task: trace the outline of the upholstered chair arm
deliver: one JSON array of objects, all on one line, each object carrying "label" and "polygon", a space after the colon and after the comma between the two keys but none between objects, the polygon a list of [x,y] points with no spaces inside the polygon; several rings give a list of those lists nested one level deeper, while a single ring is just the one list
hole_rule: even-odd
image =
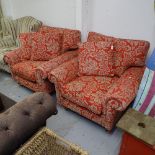
[{"label": "upholstered chair arm", "polygon": [[144,67],[133,67],[128,69],[122,74],[122,75],[114,84],[109,90],[107,93],[106,98],[106,102],[108,107],[109,106],[113,109],[117,110],[118,111],[122,111],[126,109],[133,100],[135,97],[144,72]]},{"label": "upholstered chair arm", "polygon": [[67,83],[71,81],[77,77],[78,71],[78,59],[77,57],[69,61],[64,63],[57,68],[53,70],[49,73],[48,78],[50,81],[55,83],[56,81],[57,83],[57,85],[62,85]]},{"label": "upholstered chair arm", "polygon": [[4,55],[4,59],[3,57],[5,63],[11,66],[12,65],[13,65],[22,61],[23,59],[22,58],[23,50],[25,49],[19,48],[12,51],[8,52]]},{"label": "upholstered chair arm", "polygon": [[77,51],[69,51],[71,52],[67,52],[51,60],[46,62],[40,66],[36,69],[36,74],[37,82],[41,84],[41,82],[42,84],[47,77],[48,77],[48,73],[52,70],[56,68],[60,65],[72,59],[77,56]]}]

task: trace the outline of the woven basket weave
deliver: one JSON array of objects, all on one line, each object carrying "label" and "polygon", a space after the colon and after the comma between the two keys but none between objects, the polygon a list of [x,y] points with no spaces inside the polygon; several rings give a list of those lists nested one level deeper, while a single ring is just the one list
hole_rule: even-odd
[{"label": "woven basket weave", "polygon": [[43,128],[36,134],[25,144],[14,154],[17,155],[87,155],[89,154],[85,151],[84,151],[79,147],[78,146],[71,143],[67,141],[60,137],[50,130],[46,128]]}]

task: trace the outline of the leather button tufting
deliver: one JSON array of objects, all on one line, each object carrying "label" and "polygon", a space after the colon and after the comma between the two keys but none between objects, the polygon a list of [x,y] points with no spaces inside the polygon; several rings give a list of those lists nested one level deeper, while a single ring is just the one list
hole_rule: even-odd
[{"label": "leather button tufting", "polygon": [[44,104],[42,103],[44,102],[39,102],[40,105]]},{"label": "leather button tufting", "polygon": [[3,130],[7,131],[8,130],[10,129],[6,126],[2,128],[4,129]]},{"label": "leather button tufting", "polygon": [[27,111],[23,111],[23,114],[29,116],[31,114]]}]

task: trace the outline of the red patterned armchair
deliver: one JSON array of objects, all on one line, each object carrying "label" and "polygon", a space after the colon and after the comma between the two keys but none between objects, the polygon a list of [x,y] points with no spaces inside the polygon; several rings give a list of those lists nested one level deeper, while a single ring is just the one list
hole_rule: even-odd
[{"label": "red patterned armchair", "polygon": [[112,130],[118,120],[125,110],[133,100],[135,98],[144,70],[145,59],[149,49],[149,42],[145,41],[137,40],[119,39],[107,36],[102,35],[94,32],[90,32],[88,38],[87,42],[81,44],[79,49],[78,56],[71,60],[61,65],[49,73],[48,77],[51,82],[55,84],[57,95],[58,103],[66,108],[70,109],[91,120],[99,124],[104,127],[108,130]]},{"label": "red patterned armchair", "polygon": [[80,41],[81,36],[80,31],[76,30],[67,29],[50,27],[46,26],[42,26],[44,27],[41,27],[39,32],[21,34],[19,37],[21,44],[21,48],[15,50],[6,54],[4,58],[5,63],[9,64],[13,78],[20,84],[34,91],[38,91],[51,92],[54,90],[54,85],[49,82],[47,78],[48,77],[48,73],[53,69],[57,67],[61,64],[77,56],[77,50],[75,50],[79,47],[77,46]]}]

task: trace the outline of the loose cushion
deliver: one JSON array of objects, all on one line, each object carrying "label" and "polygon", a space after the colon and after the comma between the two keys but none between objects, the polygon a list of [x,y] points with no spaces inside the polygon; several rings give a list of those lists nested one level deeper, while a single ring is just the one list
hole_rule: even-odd
[{"label": "loose cushion", "polygon": [[114,56],[114,66],[115,74],[119,76],[121,76],[124,71],[128,68],[134,66],[143,66],[145,65],[145,61],[150,45],[151,44],[147,41],[139,40],[119,39],[115,39],[114,44],[114,51],[115,49]]},{"label": "loose cushion", "polygon": [[62,86],[62,95],[67,99],[73,102],[82,107],[84,107],[96,114],[101,114],[104,108],[106,108],[104,101],[106,93],[113,84],[118,78],[116,77],[104,77],[98,76],[100,77],[90,76],[83,76],[77,78],[71,82],[67,84]]},{"label": "loose cushion", "polygon": [[40,32],[53,32],[57,33],[56,32],[61,34],[62,38],[61,51],[63,52],[69,50],[76,49],[78,48],[78,44],[81,40],[81,34],[79,30],[75,30],[63,28],[53,27],[46,26],[42,26],[40,29]]},{"label": "loose cushion", "polygon": [[59,55],[60,55],[61,44],[62,40],[60,33],[53,33],[55,32],[49,33],[51,32],[47,33],[41,33],[37,32],[32,34],[32,47],[31,60],[39,61],[43,61],[52,59],[58,56]]},{"label": "loose cushion", "polygon": [[114,39],[114,37],[109,36],[94,32],[89,32],[87,40],[88,42],[92,42],[103,41],[112,42]]},{"label": "loose cushion", "polygon": [[63,38],[62,51],[64,51],[76,49],[78,48],[78,44],[81,40],[81,35],[80,31],[76,30],[73,30],[65,29],[63,34]]},{"label": "loose cushion", "polygon": [[110,42],[86,42],[80,45],[79,56],[78,55],[79,61],[79,75],[91,75],[104,76],[102,75],[112,76],[114,75],[113,68],[113,50],[111,49],[112,45],[112,43]]},{"label": "loose cushion", "polygon": [[29,33],[20,33],[18,37],[20,43],[20,47],[27,48],[31,48],[32,46],[32,38],[33,32]]},{"label": "loose cushion", "polygon": [[34,82],[36,82],[36,78],[35,73],[36,68],[44,63],[46,61],[25,61],[18,63],[14,65],[11,67],[13,75],[16,75],[24,79]]}]

